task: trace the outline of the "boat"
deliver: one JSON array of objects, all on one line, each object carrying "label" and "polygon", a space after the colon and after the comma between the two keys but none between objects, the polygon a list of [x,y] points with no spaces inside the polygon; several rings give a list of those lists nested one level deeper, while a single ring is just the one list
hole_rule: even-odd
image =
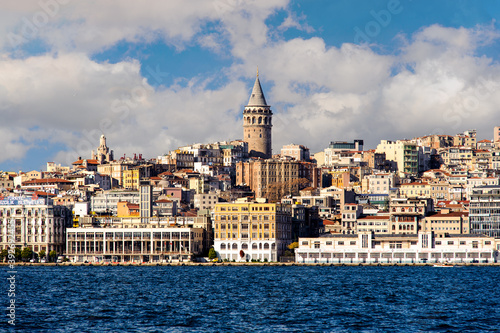
[{"label": "boat", "polygon": [[456,266],[450,263],[437,263],[432,266],[434,267],[454,267]]}]

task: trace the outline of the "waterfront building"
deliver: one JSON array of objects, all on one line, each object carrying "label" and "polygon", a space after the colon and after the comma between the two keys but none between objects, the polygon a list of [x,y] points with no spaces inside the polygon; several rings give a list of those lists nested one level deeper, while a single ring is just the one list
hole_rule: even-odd
[{"label": "waterfront building", "polygon": [[204,249],[203,238],[204,232],[202,228],[179,227],[171,227],[169,221],[143,225],[123,228],[109,227],[71,228],[67,228],[66,251],[65,255],[73,262],[133,262],[138,263],[151,262],[190,261],[195,256],[201,255]]},{"label": "waterfront building", "polygon": [[482,263],[491,263],[500,261],[499,251],[500,247],[500,240],[484,235],[458,234],[450,234],[438,239],[433,232],[424,232],[416,234],[395,235],[389,234],[378,234],[365,232],[356,234],[326,234],[316,238],[299,238],[299,247],[295,249],[296,262],[303,263],[434,263],[438,262],[465,263],[477,262]]},{"label": "waterfront building", "polygon": [[254,260],[269,261],[278,261],[280,257],[292,241],[292,225],[291,206],[287,205],[272,203],[246,202],[242,203],[220,203],[215,206],[214,213],[214,248],[220,259],[240,261]]},{"label": "waterfront building", "polygon": [[54,206],[51,199],[28,196],[11,196],[0,199],[0,220],[1,224],[0,243],[0,249],[8,249],[13,236],[14,236],[15,246],[21,249],[27,247],[31,248],[33,252],[37,253],[43,250],[48,254],[53,250],[59,254],[63,253],[65,246],[65,237],[66,227],[71,226],[71,212],[66,206]]},{"label": "waterfront building", "polygon": [[259,75],[257,71],[257,76],[254,84],[248,104],[244,109],[243,114],[243,140],[248,143],[248,150],[250,157],[258,157],[266,159],[272,157],[272,116],[273,114],[270,107],[267,103],[259,80]]}]

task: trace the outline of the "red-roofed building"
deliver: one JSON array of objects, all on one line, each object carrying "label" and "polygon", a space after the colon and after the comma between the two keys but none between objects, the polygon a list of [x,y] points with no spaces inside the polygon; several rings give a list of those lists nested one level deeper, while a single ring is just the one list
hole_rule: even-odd
[{"label": "red-roofed building", "polygon": [[469,217],[468,219],[469,213],[467,212],[453,212],[450,208],[446,208],[437,213],[431,213],[423,219],[421,221],[420,231],[426,232],[433,231],[437,237],[443,237],[447,234],[467,234],[470,232]]},{"label": "red-roofed building", "polygon": [[117,216],[120,217],[136,217],[140,216],[140,206],[141,205],[132,203],[125,201],[119,201],[117,204]]}]

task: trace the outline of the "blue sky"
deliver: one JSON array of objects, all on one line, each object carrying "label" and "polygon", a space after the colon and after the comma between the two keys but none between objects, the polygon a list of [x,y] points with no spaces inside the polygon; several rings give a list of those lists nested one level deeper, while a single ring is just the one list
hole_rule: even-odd
[{"label": "blue sky", "polygon": [[276,153],[282,145],[291,143],[304,144],[314,152],[322,151],[333,140],[365,139],[365,147],[374,148],[380,140],[410,138],[433,133],[453,134],[476,128],[480,139],[491,139],[496,120],[500,83],[498,18],[500,13],[498,1],[295,1],[277,0],[249,2],[238,0],[191,1],[85,1],[45,0],[0,4],[0,115],[0,140],[4,143],[0,151],[0,171],[45,170],[47,160],[67,165],[79,157],[90,158],[90,151],[98,146],[99,135],[105,134],[116,156],[139,154],[153,158],[185,144],[241,139],[241,113],[249,97],[257,65],[266,98],[274,111],[273,149]]}]

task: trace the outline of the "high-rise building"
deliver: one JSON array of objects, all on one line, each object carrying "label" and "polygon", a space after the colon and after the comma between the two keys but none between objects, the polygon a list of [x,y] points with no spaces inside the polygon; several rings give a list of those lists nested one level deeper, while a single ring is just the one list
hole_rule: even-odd
[{"label": "high-rise building", "polygon": [[493,237],[500,237],[500,186],[494,185],[489,185],[473,188],[470,200],[469,216],[470,224],[470,233],[475,234],[484,234]]},{"label": "high-rise building", "polygon": [[152,217],[152,205],[153,197],[152,186],[147,184],[146,182],[142,182],[139,189],[140,189],[140,202],[139,204],[140,208],[140,212],[141,222],[144,223],[148,223],[150,217]]},{"label": "high-rise building", "polygon": [[259,79],[259,75],[257,71],[257,75],[249,101],[243,112],[243,132],[244,136],[243,140],[248,143],[248,152],[251,157],[271,158],[272,154],[272,112],[265,99]]}]

